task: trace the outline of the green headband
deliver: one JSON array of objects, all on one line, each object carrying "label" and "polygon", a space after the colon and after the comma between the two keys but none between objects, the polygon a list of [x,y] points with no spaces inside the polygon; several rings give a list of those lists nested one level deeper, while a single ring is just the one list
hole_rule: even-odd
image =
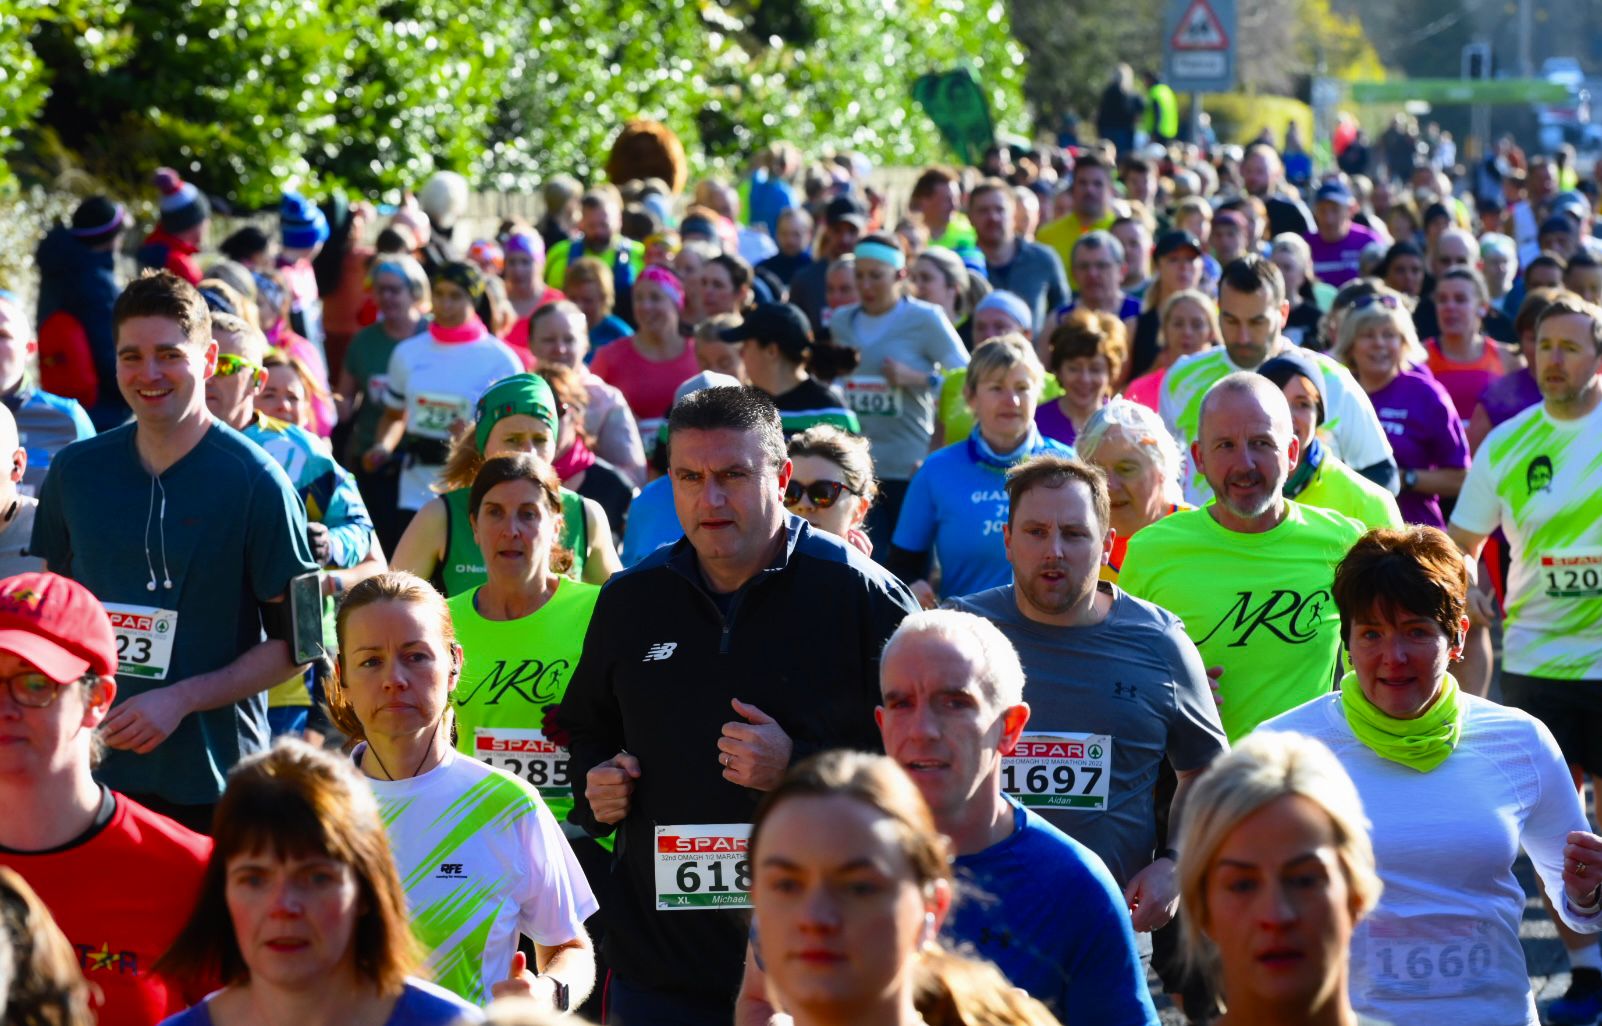
[{"label": "green headband", "polygon": [[533,373],[521,373],[500,380],[490,387],[478,401],[476,411],[475,443],[480,453],[484,452],[490,434],[496,424],[505,417],[521,414],[531,416],[545,423],[554,434],[558,429],[557,403],[549,385],[543,377]]}]

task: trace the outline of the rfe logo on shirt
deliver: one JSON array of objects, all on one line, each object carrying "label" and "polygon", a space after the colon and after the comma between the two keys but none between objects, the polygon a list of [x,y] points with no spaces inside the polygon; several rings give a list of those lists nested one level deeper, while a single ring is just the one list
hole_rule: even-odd
[{"label": "rfe logo on shirt", "polygon": [[669,659],[676,649],[677,642],[664,642],[652,645],[647,651],[642,661],[663,661]]},{"label": "rfe logo on shirt", "polygon": [[456,879],[463,878],[464,874],[463,869],[463,864],[457,863],[441,863],[436,879]]}]

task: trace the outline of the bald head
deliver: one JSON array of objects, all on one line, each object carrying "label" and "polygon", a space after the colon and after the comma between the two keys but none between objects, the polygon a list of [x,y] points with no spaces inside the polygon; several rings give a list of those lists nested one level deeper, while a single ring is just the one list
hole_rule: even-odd
[{"label": "bald head", "polygon": [[1437,278],[1455,267],[1471,268],[1477,265],[1479,247],[1473,234],[1462,228],[1453,227],[1444,230],[1437,240],[1432,261],[1432,272]]},{"label": "bald head", "polygon": [[1204,398],[1192,455],[1218,499],[1218,521],[1228,529],[1249,532],[1269,529],[1280,520],[1284,507],[1282,488],[1300,454],[1288,402],[1281,390],[1265,377],[1252,373],[1232,373],[1213,385]]},{"label": "bald head", "polygon": [[1292,434],[1290,407],[1282,391],[1266,378],[1254,372],[1234,372],[1216,382],[1205,394],[1199,414],[1198,438],[1206,438],[1209,411],[1223,404],[1254,404],[1268,416],[1276,431],[1283,429],[1286,438]]}]

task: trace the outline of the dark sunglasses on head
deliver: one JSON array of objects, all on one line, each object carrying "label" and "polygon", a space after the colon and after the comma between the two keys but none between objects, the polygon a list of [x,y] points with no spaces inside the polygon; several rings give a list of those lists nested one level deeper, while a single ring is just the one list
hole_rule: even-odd
[{"label": "dark sunglasses on head", "polygon": [[1392,310],[1400,309],[1400,301],[1396,295],[1375,293],[1360,296],[1353,301],[1351,309],[1356,310],[1361,310],[1378,303]]},{"label": "dark sunglasses on head", "polygon": [[804,495],[817,509],[827,509],[837,501],[842,492],[851,491],[844,483],[825,480],[803,483],[793,479],[788,483],[782,501],[787,508],[799,505]]}]

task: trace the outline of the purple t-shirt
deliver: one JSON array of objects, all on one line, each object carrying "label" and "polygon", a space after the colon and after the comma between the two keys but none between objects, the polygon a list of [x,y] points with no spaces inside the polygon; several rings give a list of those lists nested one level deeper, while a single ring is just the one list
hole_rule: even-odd
[{"label": "purple t-shirt", "polygon": [[1038,404],[1034,422],[1043,437],[1053,439],[1067,446],[1074,446],[1076,431],[1072,422],[1060,409],[1056,398]]},{"label": "purple t-shirt", "polygon": [[[1400,470],[1459,469],[1469,466],[1469,454],[1465,430],[1450,397],[1442,385],[1426,371],[1419,369],[1404,370],[1387,385],[1368,396],[1385,430]],[[1446,528],[1437,495],[1405,490],[1397,499],[1404,520],[1409,523]]]},{"label": "purple t-shirt", "polygon": [[1381,240],[1374,231],[1354,222],[1345,237],[1336,243],[1327,242],[1316,232],[1304,236],[1311,250],[1314,271],[1320,282],[1338,287],[1359,275],[1361,253],[1368,245]]},{"label": "purple t-shirt", "polygon": [[1521,368],[1495,380],[1482,392],[1479,401],[1485,409],[1492,427],[1499,425],[1534,405],[1544,400],[1531,371],[1527,368]]}]

